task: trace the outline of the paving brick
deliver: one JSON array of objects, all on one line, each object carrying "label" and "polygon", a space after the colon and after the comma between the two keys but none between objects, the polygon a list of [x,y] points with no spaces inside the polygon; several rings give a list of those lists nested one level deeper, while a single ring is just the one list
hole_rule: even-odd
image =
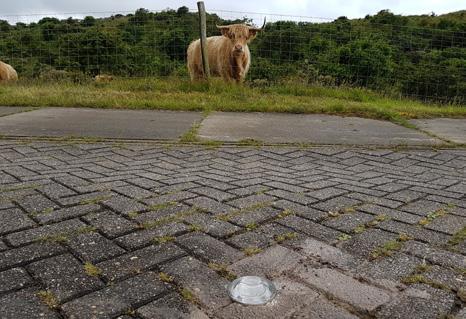
[{"label": "paving brick", "polygon": [[330,318],[335,319],[357,319],[358,317],[350,313],[342,307],[337,306],[324,298],[325,297],[319,297],[314,300],[308,305],[302,309],[293,314],[293,319],[326,319]]},{"label": "paving brick", "polygon": [[17,290],[23,288],[32,283],[32,279],[24,269],[20,268],[14,268],[1,272],[0,273],[0,295],[13,290]]},{"label": "paving brick", "polygon": [[202,214],[198,214],[187,216],[184,220],[192,225],[197,226],[195,227],[200,227],[202,231],[214,237],[218,238],[222,238],[227,237],[242,229],[241,228],[231,223],[220,220],[209,214],[205,213],[204,214],[200,213]]},{"label": "paving brick", "polygon": [[402,190],[397,192],[389,194],[387,198],[397,201],[406,202],[404,203],[410,202],[425,196],[426,194],[409,190]]},{"label": "paving brick", "polygon": [[270,278],[277,278],[283,273],[293,270],[303,258],[303,256],[286,247],[279,245],[275,245],[255,255],[243,259],[231,265],[229,268],[232,272],[239,276],[251,275],[260,276],[264,276]]},{"label": "paving brick", "polygon": [[187,203],[193,206],[193,207],[197,207],[216,215],[219,214],[223,214],[228,213],[234,210],[236,210],[237,209],[233,207],[206,197],[196,197],[196,198],[184,201]]},{"label": "paving brick", "polygon": [[219,264],[230,264],[243,257],[243,254],[239,251],[214,238],[202,233],[195,232],[178,237],[176,241],[198,258]]},{"label": "paving brick", "polygon": [[466,217],[462,217],[450,215],[446,215],[435,219],[429,224],[424,227],[431,230],[442,232],[451,235],[453,235],[458,232],[465,227],[466,223]]},{"label": "paving brick", "polygon": [[415,239],[431,243],[437,245],[447,243],[449,238],[448,235],[433,231],[413,225],[409,225],[395,221],[391,220],[380,223],[378,226],[379,228],[399,234],[402,233],[406,234]]},{"label": "paving brick", "polygon": [[307,206],[285,200],[279,200],[274,202],[273,206],[284,210],[288,210],[298,215],[310,220],[315,221],[320,221],[329,215],[328,213],[323,211],[308,207]]},{"label": "paving brick", "polygon": [[262,306],[247,307],[236,303],[234,303],[216,313],[218,317],[227,319],[234,318],[239,318],[243,319],[250,318],[265,319],[270,318],[271,314],[277,318],[290,318],[296,310],[302,308],[311,303],[320,295],[317,292],[301,284],[285,278],[278,278],[274,283],[280,292],[272,302]]},{"label": "paving brick", "polygon": [[362,203],[358,200],[349,198],[342,196],[340,196],[332,199],[314,204],[312,204],[312,208],[313,208],[328,212],[328,211],[332,211],[334,212],[343,210],[347,208],[353,207]]},{"label": "paving brick", "polygon": [[319,201],[315,199],[307,196],[303,193],[294,193],[282,190],[271,190],[273,191],[269,191],[265,194],[270,195],[279,198],[285,199],[289,201],[295,202],[303,205],[307,205]]},{"label": "paving brick", "polygon": [[87,261],[94,263],[98,262],[102,260],[108,259],[121,254],[125,252],[125,250],[118,246],[110,240],[95,232],[90,232],[88,233],[80,234],[71,238],[67,243],[71,250],[79,256],[82,260]]},{"label": "paving brick", "polygon": [[238,214],[234,214],[230,219],[231,222],[241,226],[245,227],[252,224],[259,224],[265,221],[275,218],[281,211],[276,209],[272,207],[260,207],[260,208],[242,211]]},{"label": "paving brick", "polygon": [[57,199],[63,197],[75,195],[76,193],[75,191],[69,188],[57,183],[51,183],[43,185],[38,189],[50,198],[55,199]]},{"label": "paving brick", "polygon": [[188,231],[189,229],[185,224],[177,223],[172,223],[159,226],[153,229],[145,229],[117,238],[116,241],[125,248],[131,250],[141,248],[152,243],[154,243],[154,239],[159,238],[157,237],[174,236],[179,235]]},{"label": "paving brick", "polygon": [[206,319],[210,318],[207,315],[192,304],[184,300],[178,295],[174,293],[170,294],[152,302],[138,309],[137,310],[137,315],[144,319],[172,319],[176,318],[185,319],[191,318],[196,319]]},{"label": "paving brick", "polygon": [[355,235],[350,239],[342,244],[342,248],[348,251],[352,254],[363,257],[368,257],[373,250],[387,242],[396,239],[398,236],[391,233],[387,232],[377,229],[370,229],[359,234]]},{"label": "paving brick", "polygon": [[63,235],[68,236],[88,226],[81,221],[76,219],[73,219],[50,225],[47,225],[11,234],[5,237],[10,244],[14,246],[18,246],[33,242],[39,240],[45,239],[50,236]]},{"label": "paving brick", "polygon": [[364,274],[372,278],[379,279],[395,280],[400,281],[404,278],[409,276],[417,267],[423,263],[422,259],[417,258],[409,255],[399,253],[393,256],[388,257],[380,258],[370,263],[368,263],[360,269]]},{"label": "paving brick", "polygon": [[39,213],[44,211],[50,209],[58,208],[59,206],[55,203],[47,198],[41,195],[32,195],[34,196],[29,196],[17,201],[17,202],[23,209],[29,213]]},{"label": "paving brick", "polygon": [[310,285],[320,290],[321,290],[335,298],[350,304],[359,309],[365,311],[373,311],[382,305],[390,301],[390,296],[384,291],[376,287],[367,285],[356,280],[333,269],[327,268],[316,269],[303,266],[300,269],[296,270],[296,275]]},{"label": "paving brick", "polygon": [[139,187],[131,185],[126,185],[128,186],[122,186],[113,188],[113,190],[121,194],[134,199],[141,199],[153,196],[154,194],[155,193],[151,192]]},{"label": "paving brick", "polygon": [[1,219],[0,228],[0,235],[2,235],[13,232],[18,231],[25,229],[30,228],[36,225],[36,223],[20,210],[13,208],[15,209],[0,210],[0,221]]},{"label": "paving brick", "polygon": [[253,195],[246,197],[237,199],[227,202],[227,204],[238,208],[242,209],[253,206],[254,205],[265,203],[270,203],[274,201],[275,199],[274,197],[262,194],[258,195]]},{"label": "paving brick", "polygon": [[4,319],[56,319],[60,318],[59,314],[51,310],[41,301],[37,295],[38,291],[32,288],[28,289],[24,289],[14,293],[8,294],[0,298],[0,313]]},{"label": "paving brick", "polygon": [[185,288],[190,290],[199,300],[202,304],[210,310],[215,310],[224,307],[231,303],[230,299],[225,288],[228,282],[225,278],[221,277],[213,270],[206,265],[191,257],[185,257],[176,261],[163,265],[160,267],[162,271],[174,277],[175,281]]},{"label": "paving brick", "polygon": [[73,218],[82,216],[92,212],[94,212],[100,209],[100,205],[91,204],[87,205],[82,205],[70,207],[52,211],[43,212],[35,215],[35,219],[39,221],[42,224],[47,224]]},{"label": "paving brick", "polygon": [[196,195],[192,193],[186,191],[182,191],[180,192],[163,195],[156,197],[143,200],[144,203],[149,206],[162,204],[170,202],[176,202],[181,201],[195,197],[196,197]]},{"label": "paving brick", "polygon": [[347,196],[361,201],[365,203],[369,203],[387,207],[392,208],[396,208],[402,205],[402,203],[398,201],[390,200],[386,198],[382,198],[380,197],[357,193],[352,193],[347,195],[345,196]]},{"label": "paving brick", "polygon": [[237,197],[237,195],[232,194],[212,188],[208,187],[200,187],[191,190],[192,192],[212,198],[220,202],[232,199],[233,198]]},{"label": "paving brick", "polygon": [[323,242],[315,240],[310,238],[305,239],[296,242],[291,245],[299,254],[307,258],[311,258],[316,260],[324,264],[328,264],[333,266],[344,270],[349,271],[353,270],[362,265],[364,261],[360,258],[354,256],[336,247],[334,247]]},{"label": "paving brick", "polygon": [[419,318],[423,319],[438,318],[448,314],[449,311],[453,305],[454,301],[453,295],[443,291],[424,285],[415,285],[412,287],[424,292],[418,296],[413,296],[408,294],[409,292],[402,295],[380,309],[377,313],[377,318],[390,319]]},{"label": "paving brick", "polygon": [[326,227],[314,222],[295,216],[290,216],[283,218],[276,222],[282,225],[291,228],[297,231],[324,241],[328,243],[331,243],[336,241],[338,237],[342,235],[343,233],[333,229]]},{"label": "paving brick", "polygon": [[309,196],[320,200],[324,200],[342,195],[347,193],[349,192],[345,190],[332,187],[327,187],[329,188],[325,188],[313,191],[307,193],[305,194]]},{"label": "paving brick", "polygon": [[10,249],[2,252],[0,252],[0,269],[4,269],[16,266],[22,266],[34,261],[61,253],[65,250],[62,246],[54,243],[34,243],[24,247],[14,249]]},{"label": "paving brick", "polygon": [[[251,231],[247,231],[243,233],[231,237],[226,241],[234,246],[238,247],[242,249],[253,247],[264,248],[273,245],[278,241],[278,237],[281,236],[286,240],[291,239],[296,239],[300,236],[291,229],[275,223],[270,223],[272,224],[267,224],[256,229]],[[284,235],[291,235],[291,238],[288,238]]]},{"label": "paving brick", "polygon": [[110,199],[104,201],[101,203],[113,210],[121,214],[128,214],[134,212],[140,212],[146,210],[147,208],[146,206],[132,199],[126,197],[120,196],[115,196]]},{"label": "paving brick", "polygon": [[400,208],[401,210],[422,216],[426,216],[440,209],[447,209],[446,205],[444,204],[426,200],[422,199],[421,200],[415,201],[408,204]]},{"label": "paving brick", "polygon": [[348,213],[332,218],[327,219],[323,223],[324,225],[344,232],[351,233],[357,226],[365,224],[374,219],[374,216],[360,212],[354,212],[352,213]]},{"label": "paving brick", "polygon": [[128,233],[135,230],[137,226],[133,223],[122,217],[110,211],[102,211],[104,212],[99,212],[88,214],[82,218],[96,228],[107,237],[112,238],[120,236]]},{"label": "paving brick", "polygon": [[116,283],[103,289],[65,303],[62,307],[62,311],[66,317],[71,319],[112,318],[122,313],[128,309],[151,301],[167,291],[166,287],[158,278],[158,274],[149,272],[136,277],[131,278],[121,282]]},{"label": "paving brick", "polygon": [[40,281],[44,285],[46,290],[52,293],[57,299],[61,303],[83,294],[89,293],[102,287],[103,287],[103,284],[98,278],[87,275],[84,270],[84,265],[80,263],[77,259],[70,255],[66,254],[50,258],[33,263],[27,267],[34,277]]},{"label": "paving brick", "polygon": [[108,191],[95,191],[91,193],[89,193],[76,195],[68,197],[57,199],[57,201],[61,204],[59,205],[67,206],[71,206],[92,203],[99,203],[112,197],[114,194]]},{"label": "paving brick", "polygon": [[97,264],[96,266],[102,270],[102,274],[107,280],[112,281],[121,279],[148,270],[152,270],[157,265],[161,263],[176,259],[185,255],[184,251],[178,247],[170,243],[166,244],[154,246],[154,245],[122,255],[118,257]]},{"label": "paving brick", "polygon": [[399,221],[410,224],[416,224],[423,218],[418,215],[408,213],[394,209],[389,208],[371,204],[364,204],[357,207],[357,210],[369,213],[375,215],[384,215],[394,220]]},{"label": "paving brick", "polygon": [[415,241],[409,241],[403,246],[402,251],[406,253],[411,254],[419,258],[424,259],[432,263],[440,265],[447,267],[458,268],[466,268],[466,259],[462,255],[454,253],[434,247],[432,247],[427,244]]}]

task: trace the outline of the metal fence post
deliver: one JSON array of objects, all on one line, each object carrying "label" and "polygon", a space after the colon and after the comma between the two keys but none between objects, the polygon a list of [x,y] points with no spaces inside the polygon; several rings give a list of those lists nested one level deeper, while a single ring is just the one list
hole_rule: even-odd
[{"label": "metal fence post", "polygon": [[206,15],[204,3],[203,1],[202,1],[197,2],[197,3],[199,15],[199,19],[200,23],[199,22],[200,33],[201,53],[203,66],[204,76],[206,80],[209,80],[210,76],[210,70],[208,58],[207,42],[206,27]]}]

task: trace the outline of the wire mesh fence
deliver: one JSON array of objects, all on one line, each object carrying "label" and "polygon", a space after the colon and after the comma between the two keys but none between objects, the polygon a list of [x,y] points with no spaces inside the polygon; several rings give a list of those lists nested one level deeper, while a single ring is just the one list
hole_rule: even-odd
[{"label": "wire mesh fence", "polygon": [[[250,45],[252,64],[247,80],[254,85],[266,85],[283,81],[297,81],[308,85],[352,86],[369,88],[393,96],[406,96],[427,101],[436,101],[462,104],[466,103],[466,25],[464,21],[431,16],[405,17],[394,15],[386,11],[361,19],[350,20],[342,17],[335,20],[319,18],[222,11],[210,11],[207,17],[207,36],[219,35],[216,25],[239,23],[261,24],[263,17],[267,18],[266,28]],[[71,77],[78,81],[100,74],[107,74],[124,77],[159,77],[170,76],[187,77],[186,52],[189,42],[199,38],[198,19],[197,11],[182,7],[177,10],[149,11],[141,8],[135,12],[80,14],[78,18],[66,18],[62,15],[3,16],[0,22],[0,60],[11,64],[22,78],[57,79]]]}]

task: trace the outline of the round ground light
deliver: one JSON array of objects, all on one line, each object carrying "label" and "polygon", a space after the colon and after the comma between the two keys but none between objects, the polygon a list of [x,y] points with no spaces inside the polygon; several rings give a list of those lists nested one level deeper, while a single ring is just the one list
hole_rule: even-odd
[{"label": "round ground light", "polygon": [[260,277],[254,276],[245,276],[237,279],[232,282],[228,285],[228,291],[229,295],[233,300],[242,304],[249,305],[261,305],[265,304],[269,302],[275,297],[277,290],[274,284],[270,281],[266,279]]}]

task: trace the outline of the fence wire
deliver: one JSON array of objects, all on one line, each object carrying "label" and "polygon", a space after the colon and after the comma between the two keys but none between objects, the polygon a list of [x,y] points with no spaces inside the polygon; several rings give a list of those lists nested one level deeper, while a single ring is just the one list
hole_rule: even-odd
[{"label": "fence wire", "polygon": [[[252,66],[247,78],[249,82],[265,84],[283,81],[297,81],[311,85],[350,86],[370,88],[390,95],[406,96],[422,100],[464,104],[466,99],[466,23],[459,21],[427,16],[412,18],[397,16],[385,11],[359,20],[349,20],[343,17],[335,20],[319,18],[222,11],[210,11],[207,16],[208,36],[219,35],[216,25],[239,23],[249,23],[261,25],[263,18],[267,18],[266,29],[250,45],[252,56]],[[140,9],[133,13],[125,12],[89,14],[80,14],[78,18],[64,18],[64,14],[52,16],[4,16],[0,23],[0,59],[12,65],[22,78],[39,78],[43,79],[69,77],[81,78],[104,74],[126,77],[155,77],[172,76],[187,77],[186,60],[186,51],[190,42],[199,37],[197,12],[181,6],[178,10],[151,11]]]}]

